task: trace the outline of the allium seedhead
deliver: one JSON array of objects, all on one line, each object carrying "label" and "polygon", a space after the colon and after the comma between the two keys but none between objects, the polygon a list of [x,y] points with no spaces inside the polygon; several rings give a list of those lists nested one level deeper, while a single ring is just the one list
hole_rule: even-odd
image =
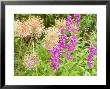
[{"label": "allium seedhead", "polygon": [[22,24],[22,22],[18,20],[14,21],[14,31],[16,32],[17,29],[20,29],[20,27]]},{"label": "allium seedhead", "polygon": [[59,41],[59,33],[57,29],[50,27],[52,28],[48,28],[46,32],[47,34],[45,36],[45,47],[48,49],[53,49],[53,48]]},{"label": "allium seedhead", "polygon": [[30,16],[28,20],[27,21],[31,27],[31,28],[33,32],[38,32],[36,31],[40,28],[44,28],[43,22],[43,18],[42,20],[40,16]]},{"label": "allium seedhead", "polygon": [[55,18],[55,24],[57,27],[58,28],[63,28],[61,27],[66,28],[66,23],[65,19],[60,19],[56,20]]},{"label": "allium seedhead", "polygon": [[17,33],[19,37],[24,38],[28,36],[32,36],[32,34],[36,34],[36,39],[40,37],[38,36],[41,36],[42,32],[43,34],[44,28],[45,28],[43,24],[43,20],[38,16],[34,17],[36,16],[30,16],[29,19],[28,19],[25,21],[18,21],[20,20],[15,21],[15,28],[14,26],[15,30],[16,34]]},{"label": "allium seedhead", "polygon": [[24,63],[23,63],[25,67],[25,68],[31,70],[29,69],[34,69],[36,65],[37,65],[39,61],[39,57],[35,55],[30,54],[26,54],[28,55],[25,55],[24,59]]},{"label": "allium seedhead", "polygon": [[31,28],[32,33],[36,34],[36,37],[35,38],[37,39],[41,36],[45,29],[45,27],[43,23],[43,19],[39,16],[30,16],[28,20],[26,21],[30,24],[29,25]]},{"label": "allium seedhead", "polygon": [[22,22],[18,20],[16,21],[15,22],[15,31],[19,37],[24,38],[28,36],[31,36],[31,29],[29,25],[25,22],[22,21]]}]

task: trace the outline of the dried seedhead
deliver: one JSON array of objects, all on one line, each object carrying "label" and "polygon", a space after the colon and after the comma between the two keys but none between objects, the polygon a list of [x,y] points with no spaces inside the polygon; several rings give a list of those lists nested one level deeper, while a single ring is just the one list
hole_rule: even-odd
[{"label": "dried seedhead", "polygon": [[[40,16],[30,16],[27,20],[23,21],[18,21],[20,20],[15,21],[14,25],[15,23],[14,27],[15,31],[18,35],[18,36],[22,38],[26,38],[28,36],[32,36],[32,34],[35,34],[36,36],[36,40],[40,35],[41,34],[42,34],[44,30],[45,26],[43,25],[43,21]],[[38,34],[39,34],[39,35],[38,36]]]},{"label": "dried seedhead", "polygon": [[25,68],[31,70],[29,69],[33,69],[38,65],[39,61],[39,57],[35,55],[30,54],[26,54],[24,57],[24,63],[23,63],[25,67]]},{"label": "dried seedhead", "polygon": [[60,27],[66,28],[66,20],[64,19],[57,19],[59,20],[55,20],[55,24],[57,27],[58,28],[62,28]]},{"label": "dried seedhead", "polygon": [[59,42],[59,33],[58,29],[57,29],[53,27],[49,27],[46,31],[45,40],[45,47],[48,49],[52,49],[55,45],[56,44]]},{"label": "dried seedhead", "polygon": [[14,26],[15,30],[15,31],[19,37],[24,38],[31,35],[31,31],[30,27],[27,23],[22,21],[22,22],[18,20],[16,21],[15,22],[15,28]]}]

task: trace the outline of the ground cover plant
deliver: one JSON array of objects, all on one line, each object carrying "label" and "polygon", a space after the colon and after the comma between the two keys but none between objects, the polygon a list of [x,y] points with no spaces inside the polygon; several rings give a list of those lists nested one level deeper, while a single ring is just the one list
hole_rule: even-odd
[{"label": "ground cover plant", "polygon": [[96,76],[97,74],[97,25],[97,15],[95,14],[15,14],[14,17],[14,75],[17,76]]}]

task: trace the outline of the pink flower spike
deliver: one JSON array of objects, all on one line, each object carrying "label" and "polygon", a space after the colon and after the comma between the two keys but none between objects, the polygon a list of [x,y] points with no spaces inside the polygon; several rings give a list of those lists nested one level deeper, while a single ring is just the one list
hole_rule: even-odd
[{"label": "pink flower spike", "polygon": [[90,69],[94,67],[93,62],[94,61],[88,61],[87,64],[88,68]]},{"label": "pink flower spike", "polygon": [[93,59],[93,55],[92,54],[88,54],[86,59],[89,61],[92,61]]}]

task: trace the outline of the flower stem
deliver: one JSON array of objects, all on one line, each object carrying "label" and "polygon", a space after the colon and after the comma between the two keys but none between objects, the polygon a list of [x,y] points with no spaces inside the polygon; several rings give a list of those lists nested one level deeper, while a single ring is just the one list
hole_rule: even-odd
[{"label": "flower stem", "polygon": [[34,54],[34,40],[32,46],[33,44],[33,56]]},{"label": "flower stem", "polygon": [[23,40],[21,38],[20,45],[19,57],[21,57],[21,55],[22,43]]}]

